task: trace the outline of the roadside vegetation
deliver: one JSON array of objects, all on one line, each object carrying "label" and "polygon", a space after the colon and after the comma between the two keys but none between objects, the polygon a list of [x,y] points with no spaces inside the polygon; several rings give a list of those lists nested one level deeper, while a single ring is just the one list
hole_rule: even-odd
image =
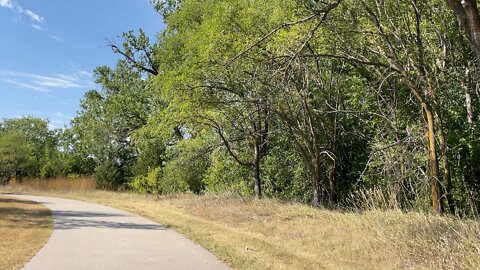
[{"label": "roadside vegetation", "polygon": [[287,203],[269,199],[260,200],[215,196],[181,195],[162,196],[140,195],[126,193],[99,191],[62,191],[50,192],[40,191],[25,187],[16,186],[8,188],[4,187],[0,191],[19,191],[33,194],[63,197],[104,204],[131,212],[169,226],[205,247],[236,269],[445,269],[478,269],[480,265],[480,224],[472,220],[463,220],[426,214],[373,210],[358,212],[345,212],[314,208],[298,203]]},{"label": "roadside vegetation", "polygon": [[21,269],[40,249],[47,241],[52,231],[53,226],[53,222],[50,210],[43,206],[37,203],[1,195],[0,196],[0,269],[10,270]]},{"label": "roadside vegetation", "polygon": [[159,32],[156,40],[150,40],[142,30],[125,32],[118,39],[105,42],[120,59],[114,67],[100,66],[93,73],[99,88],[86,91],[77,114],[66,129],[50,130],[48,121],[28,116],[0,121],[0,181],[6,183],[31,179],[94,177],[96,188],[159,195],[186,193],[275,198],[331,208],[368,208],[370,203],[385,209],[400,209],[404,211],[429,211],[473,218],[478,215],[480,207],[480,130],[478,109],[480,93],[476,87],[480,72],[476,46],[469,31],[473,25],[464,22],[455,1],[376,1],[372,0],[290,1],[209,1],[184,0],[180,1],[150,1],[167,26]]},{"label": "roadside vegetation", "polygon": [[95,179],[89,177],[77,178],[59,178],[37,179],[28,179],[24,180],[20,183],[14,182],[10,183],[8,186],[23,189],[29,189],[39,191],[57,191],[66,192],[71,191],[75,192],[82,191],[88,191],[95,190],[96,186]]},{"label": "roadside vegetation", "polygon": [[[378,266],[441,268],[478,268],[478,219],[480,212],[480,38],[480,17],[476,1],[438,0],[429,1],[403,0],[336,0],[320,1],[298,0],[151,0],[152,4],[166,24],[151,41],[142,30],[126,32],[106,44],[120,58],[114,67],[98,66],[93,73],[99,88],[87,91],[71,124],[63,129],[50,130],[48,120],[29,117],[3,120],[0,124],[0,182],[41,189],[45,186],[62,186],[72,181],[72,190],[76,194],[77,177],[93,178],[97,190],[137,193],[141,195],[85,192],[91,199],[139,211],[159,221],[171,224],[242,268],[270,267],[263,257],[279,261],[277,268],[309,265],[369,268]],[[196,224],[199,229],[210,226],[226,233],[220,237],[212,230],[198,231],[188,224]],[[257,239],[241,249],[239,244],[250,239]],[[222,210],[222,203],[238,211]],[[191,194],[186,197],[164,197],[177,194]],[[93,188],[91,182],[86,183],[85,190]],[[130,198],[122,203],[122,195]]]},{"label": "roadside vegetation", "polygon": [[107,40],[107,46],[120,57],[115,67],[99,66],[93,73],[99,88],[87,91],[69,127],[51,131],[48,121],[28,116],[0,121],[0,181],[6,183],[28,179],[94,177],[98,189],[132,191],[137,193],[161,195],[181,193],[218,194],[275,198],[331,208],[362,208],[366,198],[385,209],[430,211],[468,217],[478,216],[480,207],[480,141],[478,80],[480,72],[476,45],[470,31],[473,25],[462,20],[476,12],[461,15],[455,1],[405,1],[345,0],[315,1],[184,0],[180,1],[150,1],[167,26],[160,30],[156,40],[150,41],[142,30],[125,32],[116,40]]}]

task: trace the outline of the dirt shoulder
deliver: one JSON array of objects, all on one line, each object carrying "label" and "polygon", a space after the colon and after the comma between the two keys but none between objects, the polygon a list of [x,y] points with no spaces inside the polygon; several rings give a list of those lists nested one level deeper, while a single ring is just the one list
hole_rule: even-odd
[{"label": "dirt shoulder", "polygon": [[53,226],[53,222],[50,210],[40,204],[33,202],[0,195],[0,234],[1,238],[0,245],[0,269],[19,269],[25,265],[44,245],[47,241],[52,231]]}]

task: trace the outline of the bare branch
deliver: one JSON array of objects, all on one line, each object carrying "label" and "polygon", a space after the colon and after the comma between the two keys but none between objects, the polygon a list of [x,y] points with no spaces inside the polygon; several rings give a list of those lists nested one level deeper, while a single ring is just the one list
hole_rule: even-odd
[{"label": "bare branch", "polygon": [[[158,70],[154,67],[153,66],[150,68],[140,64],[137,60],[120,49],[117,45],[110,41],[111,40],[106,39],[107,43],[108,43],[107,46],[108,46],[116,53],[118,53],[125,57],[125,59],[143,71],[151,74],[155,76],[158,75]],[[147,53],[147,56],[150,60],[150,57]]]},{"label": "bare branch", "polygon": [[235,61],[247,53],[255,47],[259,46],[260,44],[274,34],[283,29],[286,28],[313,20],[319,17],[324,13],[323,20],[326,16],[326,15],[340,4],[342,0],[336,0],[335,2],[330,4],[324,8],[320,10],[316,11],[316,12],[309,16],[296,21],[290,22],[286,22],[275,28],[258,40],[252,44],[233,58],[225,65],[227,66],[231,65]]}]

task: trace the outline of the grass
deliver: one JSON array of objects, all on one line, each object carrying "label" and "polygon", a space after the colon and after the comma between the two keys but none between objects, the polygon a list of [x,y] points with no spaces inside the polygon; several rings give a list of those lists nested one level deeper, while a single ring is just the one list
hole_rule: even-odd
[{"label": "grass", "polygon": [[52,232],[53,223],[50,210],[39,204],[32,202],[4,196],[0,196],[0,269],[19,269],[25,265],[46,242]]},{"label": "grass", "polygon": [[43,191],[78,191],[95,190],[96,185],[94,179],[90,177],[81,177],[77,178],[62,178],[40,179],[29,179],[25,180],[20,183],[16,183],[10,184],[13,186],[18,186],[24,188],[26,188]]},{"label": "grass", "polygon": [[65,197],[104,204],[129,211],[170,226],[211,251],[236,269],[480,269],[480,223],[470,220],[463,220],[417,213],[370,211],[359,213],[348,212],[344,213],[312,208],[307,205],[282,203],[274,200],[249,200],[233,198],[188,195],[163,197],[143,196],[131,194],[97,191],[41,192],[16,186],[15,191]]}]

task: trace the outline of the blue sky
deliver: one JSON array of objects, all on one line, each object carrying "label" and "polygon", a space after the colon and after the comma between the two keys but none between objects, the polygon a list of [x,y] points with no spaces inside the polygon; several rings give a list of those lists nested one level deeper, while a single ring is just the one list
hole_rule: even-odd
[{"label": "blue sky", "polygon": [[146,0],[0,0],[0,119],[17,117],[28,115],[50,119],[52,128],[61,128],[73,118],[79,108],[80,99],[87,90],[99,88],[92,77],[92,71],[98,66],[103,65],[114,66],[118,58],[106,45],[106,39],[122,43],[117,36],[126,31],[142,28],[153,42],[156,34],[164,28],[161,17]]}]

